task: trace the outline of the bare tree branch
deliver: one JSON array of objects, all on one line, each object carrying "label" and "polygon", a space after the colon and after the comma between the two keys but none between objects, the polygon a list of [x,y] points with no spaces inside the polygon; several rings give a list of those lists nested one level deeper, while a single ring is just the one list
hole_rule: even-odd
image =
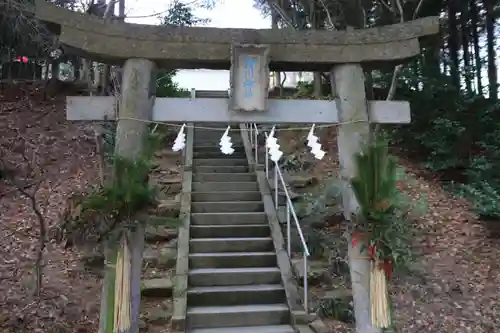
[{"label": "bare tree branch", "polygon": [[401,0],[395,0],[396,5],[398,9],[400,16],[400,23],[403,23],[405,19],[404,18],[404,10],[402,5]]},{"label": "bare tree branch", "polygon": [[379,0],[379,1],[389,12],[393,12],[393,10],[389,5],[388,3],[387,3],[383,0]]},{"label": "bare tree branch", "polygon": [[420,0],[416,8],[412,18],[415,19],[418,17],[420,11],[424,0]]},{"label": "bare tree branch", "polygon": [[331,28],[331,30],[336,30],[335,25],[333,21],[330,13],[324,1],[322,0],[317,0],[323,8],[326,14],[328,22],[328,24]]},{"label": "bare tree branch", "polygon": [[[17,233],[29,237],[38,238],[38,244],[34,268],[35,283],[34,294],[39,297],[42,289],[43,265],[43,256],[46,246],[48,238],[47,231],[47,225],[45,217],[46,210],[50,199],[50,195],[46,196],[45,200],[41,201],[38,195],[43,184],[47,184],[52,190],[60,183],[50,184],[50,180],[47,181],[48,171],[43,169],[32,143],[26,140],[19,131],[16,140],[21,142],[11,150],[7,152],[4,147],[0,147],[0,166],[2,170],[10,170],[4,178],[5,182],[13,188],[1,194],[3,196],[8,193],[18,192],[28,200],[29,206],[36,218],[38,226],[38,235],[35,235],[11,228],[5,225],[1,226],[10,230],[11,234]],[[16,157],[22,159],[21,163],[15,162]],[[31,146],[31,149],[26,147]]]}]

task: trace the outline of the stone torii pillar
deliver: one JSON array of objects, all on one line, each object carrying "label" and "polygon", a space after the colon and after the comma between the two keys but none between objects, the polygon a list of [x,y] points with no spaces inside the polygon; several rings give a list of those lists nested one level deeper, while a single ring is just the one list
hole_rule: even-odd
[{"label": "stone torii pillar", "polygon": [[[346,64],[336,66],[332,69],[331,76],[334,90],[332,92],[336,98],[340,123],[338,129],[337,138],[340,167],[340,176],[342,187],[342,202],[345,218],[350,221],[352,215],[357,215],[358,205],[356,198],[350,185],[350,179],[356,176],[355,154],[359,152],[363,144],[370,140],[370,118],[367,106],[364,77],[364,73],[360,64]],[[367,245],[359,243],[354,247],[348,234],[348,254],[354,309],[356,320],[356,331],[366,333],[376,333],[382,330],[372,327],[371,321],[370,282],[370,262],[367,258],[366,249],[362,248]]]},{"label": "stone torii pillar", "polygon": [[[151,81],[155,82],[156,78],[154,74],[155,64],[149,60],[143,59],[130,59],[125,62],[123,73],[123,84],[122,93],[119,105],[119,115],[124,118],[142,119],[147,120],[151,119],[151,111],[154,99],[154,86]],[[139,223],[133,232],[127,232],[128,241],[126,247],[131,256],[131,262],[126,264],[126,269],[130,269],[130,295],[131,303],[130,332],[135,333],[139,331],[139,323],[140,301],[141,294],[140,290],[142,270],[142,261],[144,246],[144,229]],[[140,158],[148,131],[148,123],[125,119],[117,121],[115,155],[129,159],[135,159]],[[117,299],[110,296],[114,294],[115,282],[114,266],[116,262],[116,251],[125,251],[119,246],[117,250],[106,249],[106,260],[107,264],[101,300],[100,332],[104,333],[109,331],[109,312]]]}]

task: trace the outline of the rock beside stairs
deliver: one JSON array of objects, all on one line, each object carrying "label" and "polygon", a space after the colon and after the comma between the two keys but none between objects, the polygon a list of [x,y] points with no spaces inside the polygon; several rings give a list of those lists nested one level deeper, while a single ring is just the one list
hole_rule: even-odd
[{"label": "rock beside stairs", "polygon": [[177,233],[178,235],[177,229],[161,226],[147,226],[145,232],[145,239],[147,243],[162,242],[169,241],[173,239],[177,238]]},{"label": "rock beside stairs", "polygon": [[174,267],[176,263],[177,251],[175,247],[166,247],[159,249],[155,250],[151,249],[148,249],[144,251],[143,259],[145,263],[149,267],[160,269],[170,269]]},{"label": "rock beside stairs", "polygon": [[141,291],[142,296],[147,297],[172,297],[172,292],[173,284],[171,278],[159,278],[155,279],[142,280]]}]

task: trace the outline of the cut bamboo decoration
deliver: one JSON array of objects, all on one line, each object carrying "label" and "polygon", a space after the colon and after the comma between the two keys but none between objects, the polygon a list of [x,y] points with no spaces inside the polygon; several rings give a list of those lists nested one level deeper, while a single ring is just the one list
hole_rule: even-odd
[{"label": "cut bamboo decoration", "polygon": [[378,261],[371,261],[370,284],[371,315],[372,326],[378,328],[388,328],[390,325],[390,319],[387,282],[385,272],[380,266]]},{"label": "cut bamboo decoration", "polygon": [[114,332],[120,333],[121,332],[125,332],[130,330],[131,323],[130,318],[131,318],[130,281],[130,256],[127,238],[125,234],[121,240],[121,249],[118,253],[116,265],[115,292],[114,323]]}]

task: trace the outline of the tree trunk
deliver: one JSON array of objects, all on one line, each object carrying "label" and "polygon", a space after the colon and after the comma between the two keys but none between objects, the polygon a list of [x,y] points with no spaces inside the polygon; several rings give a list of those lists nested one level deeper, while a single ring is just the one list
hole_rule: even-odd
[{"label": "tree trunk", "polygon": [[368,100],[372,100],[374,99],[373,80],[372,70],[370,69],[366,69],[365,71],[364,69],[365,80],[365,84],[366,96]]},{"label": "tree trunk", "polygon": [[[123,22],[125,21],[125,0],[119,0],[118,4],[119,8],[118,7],[119,15],[119,20]],[[121,93],[122,79],[122,72],[123,68],[121,67],[120,66],[120,70],[116,72],[116,79],[118,86],[117,88],[115,85],[115,92],[117,89],[119,93]]]},{"label": "tree trunk", "polygon": [[50,80],[58,80],[59,78],[59,61],[57,60],[51,60],[50,69],[51,75]]},{"label": "tree trunk", "polygon": [[313,80],[314,96],[317,98],[321,97],[322,93],[322,77],[321,72],[314,72],[313,75]]},{"label": "tree trunk", "polygon": [[463,55],[464,77],[466,88],[467,94],[472,94],[472,85],[471,66],[469,46],[470,35],[469,24],[469,8],[467,2],[463,2],[460,16],[461,34],[462,49]]},{"label": "tree trunk", "polygon": [[[104,96],[109,95],[109,91],[108,87],[110,86],[110,77],[111,69],[110,65],[107,64],[103,66],[101,90],[101,95]],[[103,17],[105,20],[108,19],[114,15],[116,0],[109,0]]]},{"label": "tree trunk", "polygon": [[119,3],[119,17],[121,21],[124,21],[125,19],[125,0],[119,0],[118,5]]},{"label": "tree trunk", "polygon": [[471,0],[470,2],[471,24],[473,43],[475,62],[475,70],[477,81],[477,91],[479,94],[483,94],[482,74],[482,70],[483,66],[480,53],[479,38],[478,25],[479,15],[478,10],[476,4],[476,0]]},{"label": "tree trunk", "polygon": [[[424,48],[422,66],[421,70],[423,75],[429,78],[438,77],[441,72],[441,56],[442,51],[441,47],[442,43],[440,36],[436,36],[436,37],[432,39],[432,42],[428,42],[429,44]],[[433,89],[432,85],[427,85],[422,87],[422,89]]]},{"label": "tree trunk", "polygon": [[498,100],[498,84],[496,60],[495,39],[495,25],[494,0],[485,0],[484,2],[486,10],[486,22],[487,44],[488,73],[489,85],[489,97],[494,101]]},{"label": "tree trunk", "polygon": [[83,82],[86,82],[87,88],[89,92],[92,87],[92,75],[91,71],[93,66],[92,61],[82,58],[81,61],[82,74],[82,78]]},{"label": "tree trunk", "polygon": [[101,84],[101,78],[102,78],[100,70],[100,64],[96,62],[92,62],[93,68],[92,66],[93,76],[93,87],[92,91],[98,91],[99,87]]},{"label": "tree trunk", "polygon": [[[314,95],[317,99],[318,98],[322,96],[322,72],[314,72],[313,75],[313,83]],[[317,16],[315,14],[315,2],[311,0],[309,8],[309,21],[310,21],[312,25],[312,29],[316,30],[321,28],[320,22],[317,20]]]},{"label": "tree trunk", "polygon": [[[283,87],[281,83],[281,72],[277,71],[275,74],[276,86],[277,86],[279,90],[279,96],[283,96]],[[277,14],[273,10],[272,17],[272,29],[278,29],[278,20],[279,18]],[[276,89],[276,88],[277,87],[273,88]]]},{"label": "tree trunk", "polygon": [[441,60],[440,65],[442,66],[443,70],[443,74],[448,75],[450,74],[449,66],[448,65],[448,61],[446,56],[447,52],[447,45],[443,44],[441,48],[440,49],[440,58]]},{"label": "tree trunk", "polygon": [[448,38],[448,47],[450,58],[450,72],[452,81],[454,86],[458,89],[460,89],[459,57],[458,52],[459,48],[458,27],[456,16],[457,14],[457,0],[449,0],[448,5],[448,27],[449,31]]}]

